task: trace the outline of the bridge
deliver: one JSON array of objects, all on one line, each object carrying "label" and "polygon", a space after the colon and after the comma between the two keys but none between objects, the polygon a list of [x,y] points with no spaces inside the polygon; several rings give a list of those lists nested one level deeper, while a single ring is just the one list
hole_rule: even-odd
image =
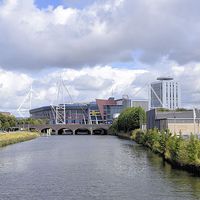
[{"label": "bridge", "polygon": [[107,135],[108,133],[109,127],[112,125],[108,124],[54,124],[50,125],[50,124],[48,125],[29,125],[29,129],[32,131],[38,131],[38,132],[50,135],[90,135]]}]

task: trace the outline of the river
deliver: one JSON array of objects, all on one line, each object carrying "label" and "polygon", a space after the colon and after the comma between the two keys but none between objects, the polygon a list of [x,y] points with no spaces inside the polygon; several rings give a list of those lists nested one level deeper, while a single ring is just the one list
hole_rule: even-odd
[{"label": "river", "polygon": [[158,156],[131,141],[122,140],[112,136],[53,136],[49,137],[42,137],[34,140],[5,147],[0,149],[0,199],[3,200],[96,200],[195,200],[200,199],[200,178],[193,176],[186,172],[173,169]]}]

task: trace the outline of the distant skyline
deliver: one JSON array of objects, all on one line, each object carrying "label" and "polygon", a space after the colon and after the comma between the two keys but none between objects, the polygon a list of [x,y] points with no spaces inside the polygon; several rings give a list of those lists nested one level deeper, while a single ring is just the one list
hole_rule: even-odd
[{"label": "distant skyline", "polygon": [[[56,83],[61,73],[69,90],[75,101],[90,101],[96,98],[107,98],[113,94],[118,98],[127,93],[131,98],[142,99],[148,99],[147,90],[141,90],[148,83],[155,80],[159,76],[170,76],[179,81],[181,86],[182,106],[189,107],[195,106],[200,108],[200,39],[199,35],[200,29],[200,15],[199,10],[200,4],[198,0],[189,1],[185,0],[167,0],[161,1],[149,0],[51,0],[0,0],[0,105],[0,110],[13,112],[19,106],[31,85],[39,95],[33,103],[33,107],[42,106],[52,102],[56,92]],[[139,94],[133,96],[140,90]]]}]

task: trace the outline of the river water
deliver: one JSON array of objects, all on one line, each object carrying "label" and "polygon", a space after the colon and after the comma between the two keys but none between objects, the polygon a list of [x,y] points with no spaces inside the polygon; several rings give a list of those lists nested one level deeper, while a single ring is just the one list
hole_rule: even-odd
[{"label": "river water", "polygon": [[49,137],[43,137],[30,141],[9,146],[0,149],[0,199],[3,200],[96,200],[195,200],[200,199],[200,178],[194,177],[190,174],[186,172],[172,169],[171,166],[163,162],[161,158],[131,141],[121,140],[116,137],[108,136],[53,136]]}]

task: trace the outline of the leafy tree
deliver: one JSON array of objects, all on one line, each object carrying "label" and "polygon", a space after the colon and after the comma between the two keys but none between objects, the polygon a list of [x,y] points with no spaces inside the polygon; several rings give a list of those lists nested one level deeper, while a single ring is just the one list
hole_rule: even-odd
[{"label": "leafy tree", "polygon": [[3,124],[2,128],[5,130],[7,130],[11,127],[8,121],[7,121],[4,123]]},{"label": "leafy tree", "polygon": [[119,116],[116,122],[113,127],[117,128],[118,131],[130,132],[131,131],[140,128],[143,123],[144,123],[146,119],[146,115],[144,110],[140,107],[134,107],[132,108],[128,108],[123,111]]}]

